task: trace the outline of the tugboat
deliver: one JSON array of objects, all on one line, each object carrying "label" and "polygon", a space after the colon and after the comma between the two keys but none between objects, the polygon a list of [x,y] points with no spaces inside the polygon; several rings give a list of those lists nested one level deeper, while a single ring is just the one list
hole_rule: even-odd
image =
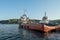
[{"label": "tugboat", "polygon": [[50,24],[47,16],[46,15],[46,11],[45,14],[41,21],[39,23],[35,23],[30,20],[26,15],[27,14],[23,14],[20,19],[19,22],[19,26],[23,28],[33,30],[42,31],[46,33],[47,33],[52,30],[56,29],[57,26]]}]

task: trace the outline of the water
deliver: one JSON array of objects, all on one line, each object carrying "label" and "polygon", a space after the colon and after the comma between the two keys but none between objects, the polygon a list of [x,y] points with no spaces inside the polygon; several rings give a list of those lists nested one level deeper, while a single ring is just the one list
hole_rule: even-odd
[{"label": "water", "polygon": [[20,28],[19,29],[19,25],[17,24],[0,24],[0,40],[60,40],[60,33],[43,33],[45,34],[35,31],[28,30]]}]

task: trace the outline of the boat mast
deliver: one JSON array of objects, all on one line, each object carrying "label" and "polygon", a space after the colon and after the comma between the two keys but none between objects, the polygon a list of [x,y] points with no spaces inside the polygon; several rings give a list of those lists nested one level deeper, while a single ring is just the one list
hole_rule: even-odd
[{"label": "boat mast", "polygon": [[46,16],[46,11],[45,13],[45,18]]},{"label": "boat mast", "polygon": [[23,13],[25,14],[26,11],[25,8]]}]

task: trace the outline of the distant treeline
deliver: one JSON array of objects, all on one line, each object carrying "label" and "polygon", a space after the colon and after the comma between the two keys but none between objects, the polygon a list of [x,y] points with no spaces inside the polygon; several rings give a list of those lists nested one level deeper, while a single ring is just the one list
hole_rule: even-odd
[{"label": "distant treeline", "polygon": [[17,24],[18,23],[18,19],[10,19],[8,20],[1,20],[0,23],[3,24]]},{"label": "distant treeline", "polygon": [[[8,20],[1,20],[0,23],[3,24],[18,24],[19,23],[19,19],[10,19]],[[41,20],[32,19],[30,20],[33,22],[37,23]]]},{"label": "distant treeline", "polygon": [[[19,23],[18,20],[20,19],[11,19],[7,20],[1,20],[0,23],[3,24],[18,24]],[[60,19],[56,20],[51,20],[49,21],[53,24],[60,24]],[[40,22],[40,20],[32,19],[31,20],[31,21],[36,23]]]},{"label": "distant treeline", "polygon": [[51,23],[56,24],[60,24],[60,19],[56,20],[50,20]]}]

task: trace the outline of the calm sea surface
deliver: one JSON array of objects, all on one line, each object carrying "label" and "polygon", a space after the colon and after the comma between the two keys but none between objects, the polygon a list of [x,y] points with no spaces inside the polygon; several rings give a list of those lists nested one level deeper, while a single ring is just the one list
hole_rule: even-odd
[{"label": "calm sea surface", "polygon": [[39,32],[28,30],[20,28],[19,29],[19,25],[17,24],[0,24],[0,40],[60,40],[60,33],[46,33],[48,34],[44,33],[44,34]]}]

